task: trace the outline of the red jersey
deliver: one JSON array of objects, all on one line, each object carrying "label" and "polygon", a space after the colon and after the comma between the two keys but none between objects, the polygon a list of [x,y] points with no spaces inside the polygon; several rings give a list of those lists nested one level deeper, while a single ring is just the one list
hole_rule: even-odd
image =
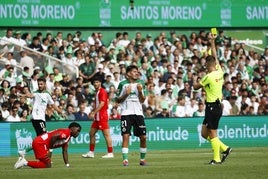
[{"label": "red jersey", "polygon": [[[61,128],[63,129],[58,129],[51,131],[47,133],[41,134],[43,135],[38,136],[34,139],[34,143],[44,144],[49,148],[57,148],[61,147],[65,145],[68,145],[69,140],[70,142],[71,136],[70,129],[68,128]],[[51,137],[58,133],[60,134],[60,139],[57,140],[52,147],[50,147]]]},{"label": "red jersey", "polygon": [[109,100],[108,95],[105,89],[101,87],[96,93],[95,98],[95,106],[97,107],[102,100],[104,102],[104,106],[100,109],[100,111],[96,113],[95,118],[96,121],[101,121],[99,120],[106,121],[104,120],[108,121],[108,106]]}]

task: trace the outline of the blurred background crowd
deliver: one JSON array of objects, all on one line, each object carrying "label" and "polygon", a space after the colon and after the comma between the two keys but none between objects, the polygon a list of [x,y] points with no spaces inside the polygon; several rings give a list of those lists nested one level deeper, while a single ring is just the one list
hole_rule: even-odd
[{"label": "blurred background crowd", "polygon": [[[193,91],[192,80],[194,76],[201,78],[206,74],[205,57],[211,54],[211,44],[207,37],[209,32],[202,30],[192,33],[188,36],[179,32],[172,31],[168,33],[162,32],[157,35],[147,34],[136,32],[134,38],[130,38],[128,32],[117,32],[109,43],[103,41],[103,33],[94,31],[89,37],[84,37],[80,31],[69,33],[64,37],[62,31],[54,35],[50,33],[43,34],[39,31],[37,34],[23,33],[7,28],[6,35],[0,39],[0,61],[1,65],[0,76],[0,121],[29,121],[31,117],[32,100],[21,95],[38,90],[37,79],[44,76],[47,80],[47,90],[51,95],[56,104],[63,110],[63,114],[59,114],[48,106],[46,114],[46,120],[89,120],[88,115],[91,111],[94,98],[94,88],[91,83],[91,79],[96,75],[101,76],[103,86],[109,94],[109,109],[110,119],[120,119],[120,105],[115,102],[118,85],[120,81],[125,79],[126,67],[131,64],[138,65],[140,77],[145,83],[144,89],[146,100],[143,105],[145,118],[192,117],[200,117],[204,116],[206,93],[202,90]],[[224,71],[223,103],[223,115],[268,115],[268,110],[268,47],[261,53],[249,48],[243,43],[239,43],[226,36],[224,31],[220,30],[216,41],[217,55],[221,66]]]}]

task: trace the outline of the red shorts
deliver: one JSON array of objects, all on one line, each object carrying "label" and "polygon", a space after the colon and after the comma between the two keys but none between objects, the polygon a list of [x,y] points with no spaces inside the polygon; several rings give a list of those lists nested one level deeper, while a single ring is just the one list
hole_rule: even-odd
[{"label": "red shorts", "polygon": [[52,160],[48,157],[49,149],[47,145],[43,143],[41,143],[37,140],[34,140],[32,144],[32,146],[35,156],[35,158],[40,160],[41,161],[45,163],[50,163],[51,161]]},{"label": "red shorts", "polygon": [[109,129],[109,125],[108,121],[98,121],[94,120],[91,126],[91,127],[96,129],[101,130]]}]

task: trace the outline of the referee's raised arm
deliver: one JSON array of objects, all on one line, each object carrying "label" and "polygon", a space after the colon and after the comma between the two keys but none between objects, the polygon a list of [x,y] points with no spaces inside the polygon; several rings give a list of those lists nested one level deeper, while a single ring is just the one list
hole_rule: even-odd
[{"label": "referee's raised arm", "polygon": [[212,56],[214,56],[216,61],[216,65],[219,65],[219,61],[217,57],[217,54],[215,44],[215,39],[217,38],[217,34],[214,34],[210,33],[209,36],[210,41],[211,45]]}]

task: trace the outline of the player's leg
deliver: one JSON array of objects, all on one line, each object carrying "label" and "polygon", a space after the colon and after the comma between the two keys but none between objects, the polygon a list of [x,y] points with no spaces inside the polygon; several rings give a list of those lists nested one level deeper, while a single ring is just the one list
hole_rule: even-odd
[{"label": "player's leg", "polygon": [[48,148],[49,147],[44,144],[40,144],[36,141],[34,139],[33,145],[33,149],[35,156],[36,159],[39,159],[39,161],[28,161],[28,163],[27,165],[33,168],[50,168],[51,166],[51,155]]},{"label": "player's leg", "polygon": [[145,159],[147,151],[146,138],[146,127],[143,116],[136,116],[136,119],[133,126],[134,128],[134,135],[139,137],[140,141],[140,165],[144,166],[145,164],[146,166],[146,162]]},{"label": "player's leg", "polygon": [[51,168],[51,161],[49,157],[48,156],[45,158],[40,158],[39,161],[27,161],[27,166],[34,168]]},{"label": "player's leg", "polygon": [[128,166],[128,154],[129,150],[128,148],[129,142],[129,138],[131,130],[131,124],[130,119],[131,121],[131,115],[127,115],[129,116],[121,116],[121,127],[122,143],[122,150],[123,164],[124,166]]},{"label": "player's leg", "polygon": [[128,146],[129,142],[129,138],[130,134],[123,134],[122,137],[122,150],[123,164],[124,166],[128,166],[128,154],[129,150]]},{"label": "player's leg", "polygon": [[95,126],[93,125],[95,121],[92,123],[92,125],[89,132],[90,139],[89,146],[89,152],[85,153],[87,154],[82,154],[82,157],[87,158],[94,158],[95,143],[96,141],[95,135],[98,130],[98,129],[93,127]]},{"label": "player's leg", "polygon": [[208,138],[206,138],[210,141],[213,153],[213,160],[208,164],[219,164],[221,163],[220,154],[220,141],[217,135],[217,130],[221,113],[221,108],[220,110],[218,106],[215,102],[215,104],[210,104],[206,107],[206,111],[205,118],[203,124],[206,125],[207,130],[208,134]]},{"label": "player's leg", "polygon": [[47,132],[46,127],[46,122],[42,120],[36,119],[32,119],[32,121],[31,121],[34,128],[37,136],[41,135],[42,134]]},{"label": "player's leg", "polygon": [[146,156],[147,151],[146,140],[146,135],[141,135],[140,137],[139,135],[140,143],[140,165],[145,166],[143,165],[147,165],[146,162],[145,158]]},{"label": "player's leg", "polygon": [[201,136],[205,139],[209,141],[210,141],[210,138],[208,133],[208,129],[206,125],[204,123],[202,126],[201,132]]},{"label": "player's leg", "polygon": [[215,129],[209,129],[209,136],[213,152],[213,160],[218,163],[222,162],[221,161],[220,156],[220,141],[218,137],[217,136],[217,130]]},{"label": "player's leg", "polygon": [[89,147],[90,151],[94,152],[95,147],[96,139],[95,135],[98,130],[99,129],[93,128],[91,128],[89,133],[90,137],[90,142]]},{"label": "player's leg", "polygon": [[112,141],[110,133],[110,129],[109,128],[107,129],[103,129],[102,132],[106,142],[107,150],[108,153],[105,155],[101,157],[103,158],[112,158],[114,157],[113,152]]},{"label": "player's leg", "polygon": [[40,160],[38,161],[28,161],[24,158],[19,159],[14,166],[17,170],[18,169],[24,166],[28,166],[34,168],[50,168],[51,166],[51,160],[49,156],[48,155],[48,147],[46,145],[42,144],[40,144],[34,140],[32,145],[33,147],[34,153],[36,158]]},{"label": "player's leg", "polygon": [[[32,119],[31,121],[34,128],[37,136],[41,135],[46,132],[46,125],[45,121],[41,120],[36,120]],[[18,153],[19,157],[20,157],[24,158],[28,152],[32,150],[32,147],[28,147],[23,150],[18,151]],[[50,158],[52,154],[51,153],[50,151]]]}]

